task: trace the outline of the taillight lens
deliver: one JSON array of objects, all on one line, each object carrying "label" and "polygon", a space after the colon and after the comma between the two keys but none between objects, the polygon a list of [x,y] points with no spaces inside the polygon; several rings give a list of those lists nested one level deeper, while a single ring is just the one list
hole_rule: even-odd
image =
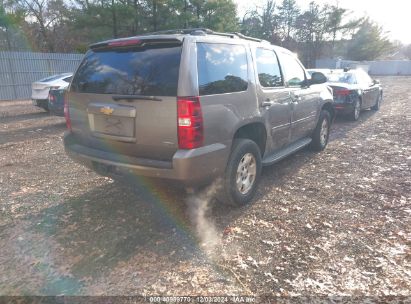
[{"label": "taillight lens", "polygon": [[177,111],[178,141],[180,149],[192,149],[200,147],[203,145],[204,137],[204,132],[203,119],[200,101],[199,97],[177,97]]},{"label": "taillight lens", "polygon": [[335,89],[334,91],[334,95],[341,96],[346,96],[350,94],[350,90],[346,89]]},{"label": "taillight lens", "polygon": [[48,98],[51,103],[54,103],[55,101],[55,96],[50,93],[49,92],[49,97]]},{"label": "taillight lens", "polygon": [[141,44],[141,40],[137,39],[127,39],[123,40],[119,40],[110,42],[108,44],[109,47],[120,47],[136,45]]},{"label": "taillight lens", "polygon": [[70,116],[69,107],[68,95],[66,91],[64,94],[64,115],[66,122],[67,129],[68,129],[71,133],[72,129]]}]

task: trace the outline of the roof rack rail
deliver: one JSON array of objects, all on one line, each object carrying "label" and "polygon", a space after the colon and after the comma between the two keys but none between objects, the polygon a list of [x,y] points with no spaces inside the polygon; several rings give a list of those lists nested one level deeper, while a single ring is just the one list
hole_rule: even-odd
[{"label": "roof rack rail", "polygon": [[224,32],[217,32],[207,28],[191,28],[189,29],[180,29],[166,30],[153,32],[149,33],[145,33],[144,35],[152,35],[173,34],[180,34],[201,35],[215,35],[233,38],[237,38],[244,39],[257,42],[265,42],[267,41],[261,39],[250,37],[238,32],[222,33]]},{"label": "roof rack rail", "polygon": [[208,34],[224,36],[234,38],[235,34],[233,33],[222,33],[213,31],[207,28],[192,28],[188,29],[179,29],[167,30],[152,32],[148,33],[144,33],[144,35],[152,35],[173,34],[181,34],[200,35],[204,35]]},{"label": "roof rack rail", "polygon": [[264,40],[256,38],[250,37],[238,32],[233,32],[232,34],[236,35],[237,36],[242,39],[251,40],[251,41],[260,42],[264,41]]}]

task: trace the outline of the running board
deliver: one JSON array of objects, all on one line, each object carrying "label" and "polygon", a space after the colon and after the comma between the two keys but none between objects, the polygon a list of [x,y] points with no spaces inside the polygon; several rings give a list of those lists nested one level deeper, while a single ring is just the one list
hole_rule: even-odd
[{"label": "running board", "polygon": [[275,153],[266,157],[262,160],[262,165],[264,166],[268,166],[273,164],[283,159],[293,153],[303,148],[311,143],[312,139],[310,138],[304,138],[300,140]]}]

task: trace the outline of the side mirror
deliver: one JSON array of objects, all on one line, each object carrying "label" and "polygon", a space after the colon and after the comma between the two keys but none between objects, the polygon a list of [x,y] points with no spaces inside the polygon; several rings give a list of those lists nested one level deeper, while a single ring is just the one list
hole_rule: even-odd
[{"label": "side mirror", "polygon": [[327,78],[326,77],[323,73],[319,72],[313,72],[311,76],[310,84],[321,84],[327,82]]},{"label": "side mirror", "polygon": [[373,84],[375,85],[376,84],[380,84],[380,80],[377,79],[373,79]]}]

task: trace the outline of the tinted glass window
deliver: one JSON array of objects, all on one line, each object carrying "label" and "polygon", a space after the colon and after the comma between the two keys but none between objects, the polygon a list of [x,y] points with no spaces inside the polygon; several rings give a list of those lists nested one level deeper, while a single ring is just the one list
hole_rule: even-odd
[{"label": "tinted glass window", "polygon": [[282,86],[282,78],[279,66],[277,57],[273,51],[264,49],[257,48],[256,53],[257,68],[259,80],[260,84],[264,87],[273,87]]},{"label": "tinted glass window", "polygon": [[181,54],[181,46],[163,47],[142,47],[131,49],[116,49],[101,51],[90,51],[86,56],[73,79],[72,90],[83,93],[113,94],[130,95],[144,95],[173,96],[177,95],[177,90],[178,76]]},{"label": "tinted glass window", "polygon": [[303,69],[297,60],[292,55],[285,53],[281,53],[280,58],[282,70],[284,71],[285,80],[288,84],[290,86],[301,86],[303,81],[305,80],[305,73]]},{"label": "tinted glass window", "polygon": [[352,73],[347,73],[343,72],[345,73],[331,73],[327,75],[328,81],[331,82],[337,83],[340,82],[344,83],[355,84],[356,82],[356,78],[354,74]]},{"label": "tinted glass window", "polygon": [[208,95],[244,91],[247,89],[248,82],[247,71],[247,62],[246,51],[244,47],[239,45],[219,44],[197,43],[197,55],[199,91],[200,95]]}]

